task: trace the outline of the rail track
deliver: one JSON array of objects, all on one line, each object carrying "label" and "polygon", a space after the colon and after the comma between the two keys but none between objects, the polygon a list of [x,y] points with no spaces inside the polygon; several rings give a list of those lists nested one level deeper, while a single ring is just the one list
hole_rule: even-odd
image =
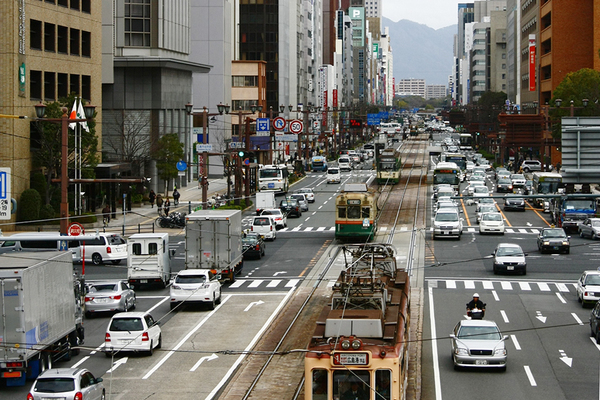
[{"label": "rail track", "polygon": [[[328,300],[327,273],[333,265],[340,250],[335,246],[329,255],[329,260],[310,287],[306,286],[299,288],[284,310],[274,322],[270,330],[247,358],[228,386],[220,394],[219,398],[228,399],[241,399],[282,400],[303,398],[304,390],[304,351],[312,334],[319,314]],[[401,151],[406,157],[400,182],[397,186],[384,185],[380,187],[382,200],[378,223],[380,231],[377,239],[391,244],[399,225],[411,227],[411,251],[419,230],[425,226],[425,200],[427,189],[424,183],[427,172],[427,159],[426,148],[428,143],[425,137],[404,141]],[[410,273],[413,265],[410,261],[406,270]],[[408,260],[413,259],[412,252]]]}]

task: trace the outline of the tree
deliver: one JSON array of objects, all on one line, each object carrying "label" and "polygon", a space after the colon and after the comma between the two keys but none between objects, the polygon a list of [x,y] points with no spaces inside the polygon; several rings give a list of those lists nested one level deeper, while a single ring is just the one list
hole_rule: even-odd
[{"label": "tree", "polygon": [[478,101],[477,105],[484,109],[488,109],[490,110],[496,108],[500,110],[505,106],[505,102],[507,98],[507,94],[503,92],[497,92],[487,91],[482,94]]},{"label": "tree", "polygon": [[[550,116],[553,121],[552,128],[552,136],[557,139],[561,139],[561,126],[560,121],[561,117],[570,115],[570,105],[573,100],[573,105],[576,109],[576,116],[589,116],[598,115],[600,111],[600,107],[598,103],[600,99],[600,72],[592,69],[585,68],[574,72],[568,73],[565,77],[553,92],[553,97],[550,104],[555,107],[550,112]],[[557,107],[556,103],[556,99],[562,99],[561,107]],[[586,108],[583,105],[583,99],[588,99],[589,102]]]},{"label": "tree", "polygon": [[149,135],[151,120],[150,112],[131,112],[127,110],[118,110],[114,115],[110,123],[107,119],[109,114],[105,112],[104,128],[103,133],[103,142],[106,149],[112,149],[111,153],[106,155],[110,158],[114,157],[117,161],[130,163],[132,167],[132,172],[134,176],[140,176],[142,172],[142,167],[146,161],[150,159],[150,144]]},{"label": "tree", "polygon": [[157,164],[158,175],[165,183],[165,192],[168,197],[168,183],[171,179],[175,179],[178,175],[178,171],[176,167],[177,162],[183,159],[184,155],[184,145],[179,140],[177,134],[166,134],[158,140],[156,150],[152,153],[152,157],[156,160]]},{"label": "tree", "polygon": [[[44,173],[47,181],[44,196],[44,204],[50,204],[54,194],[60,192],[60,185],[51,185],[51,180],[59,176],[62,162],[61,157],[62,136],[61,131],[62,123],[35,121],[30,124],[32,128],[31,147],[33,154],[33,165]],[[82,158],[82,178],[95,178],[94,170],[98,163],[97,149],[98,141],[95,132],[96,121],[93,119],[87,122],[89,133],[81,128]],[[64,105],[70,111],[75,100],[75,94],[71,93],[67,98],[62,98],[57,102],[46,103],[46,118],[60,119],[63,114],[61,109]],[[69,132],[68,157],[70,177],[74,177],[74,136],[71,130]]]}]

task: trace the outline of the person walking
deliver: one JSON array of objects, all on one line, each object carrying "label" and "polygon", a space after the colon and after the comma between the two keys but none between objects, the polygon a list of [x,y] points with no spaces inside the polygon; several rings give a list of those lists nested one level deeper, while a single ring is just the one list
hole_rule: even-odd
[{"label": "person walking", "polygon": [[165,216],[168,216],[170,209],[170,204],[169,197],[166,197],[164,204],[163,204]]},{"label": "person walking", "polygon": [[105,227],[109,224],[110,220],[110,208],[108,204],[107,203],[103,209],[102,208],[103,219],[103,223]]},{"label": "person walking", "polygon": [[158,210],[158,214],[160,215],[162,213],[163,201],[161,194],[158,194],[156,200],[156,202]]},{"label": "person walking", "polygon": [[176,207],[179,203],[180,194],[176,188],[175,188],[173,192],[174,204]]},{"label": "person walking", "polygon": [[155,200],[156,200],[156,195],[154,191],[152,190],[150,190],[149,195],[149,199],[151,206],[151,208],[153,208]]}]

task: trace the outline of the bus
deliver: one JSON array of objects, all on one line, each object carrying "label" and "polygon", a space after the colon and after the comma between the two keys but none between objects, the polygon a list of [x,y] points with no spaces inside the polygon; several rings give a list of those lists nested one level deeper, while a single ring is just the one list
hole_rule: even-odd
[{"label": "bus", "polygon": [[[534,172],[532,179],[532,195],[541,194],[555,194],[562,185],[562,175],[555,172]],[[550,212],[550,199],[546,198],[538,198],[533,201],[538,208],[543,208],[544,212]]]},{"label": "bus", "polygon": [[466,174],[466,170],[467,160],[466,156],[464,154],[456,153],[442,153],[441,161],[447,162],[451,162],[456,164],[464,174]]},{"label": "bus", "polygon": [[455,163],[451,162],[441,162],[436,165],[434,170],[433,177],[433,185],[444,184],[449,184],[458,191],[461,178],[461,172],[459,167]]},{"label": "bus", "polygon": [[335,236],[338,240],[369,241],[375,237],[377,226],[377,193],[369,191],[365,183],[355,184],[346,184],[343,191],[336,197]]},{"label": "bus", "polygon": [[399,183],[401,172],[401,159],[400,152],[392,148],[386,148],[380,153],[377,165],[376,179],[378,184],[394,184]]},{"label": "bus", "polygon": [[259,169],[258,188],[259,191],[273,191],[276,193],[287,193],[289,188],[289,173],[286,165],[264,165]]},{"label": "bus", "polygon": [[472,135],[468,133],[461,133],[460,136],[460,147],[459,145],[460,150],[472,150],[473,148],[472,144],[473,140]]},{"label": "bus", "polygon": [[318,155],[317,156],[313,156],[311,160],[311,167],[312,171],[327,171],[328,166],[326,157]]}]

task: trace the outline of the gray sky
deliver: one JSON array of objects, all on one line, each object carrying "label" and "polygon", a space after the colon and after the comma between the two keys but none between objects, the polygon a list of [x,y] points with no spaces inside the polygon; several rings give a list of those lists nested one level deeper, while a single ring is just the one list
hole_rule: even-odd
[{"label": "gray sky", "polygon": [[457,23],[458,13],[458,3],[466,3],[469,1],[461,0],[382,0],[382,10],[383,16],[395,22],[405,19],[426,25],[432,28],[437,29],[452,25]]}]

